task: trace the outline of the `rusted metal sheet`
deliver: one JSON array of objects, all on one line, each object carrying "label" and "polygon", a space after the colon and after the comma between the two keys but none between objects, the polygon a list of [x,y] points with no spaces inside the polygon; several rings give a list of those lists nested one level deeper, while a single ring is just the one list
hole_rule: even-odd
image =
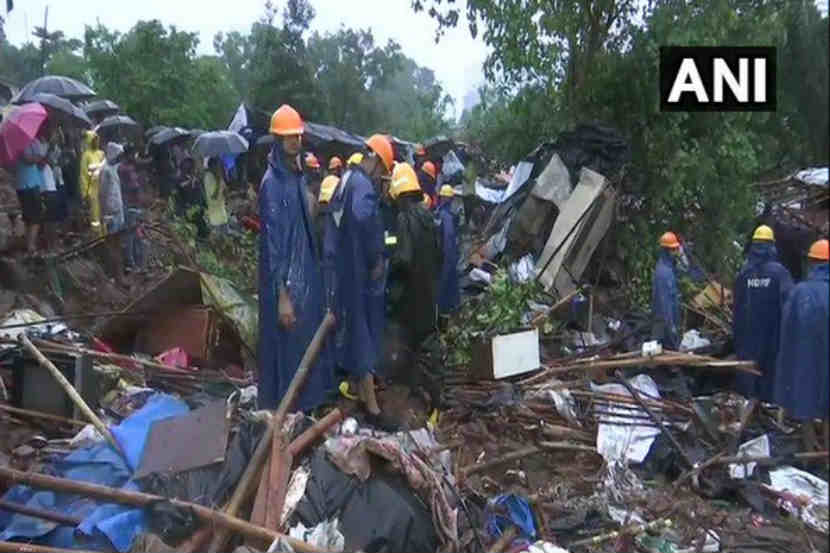
[{"label": "rusted metal sheet", "polygon": [[191,306],[178,309],[158,317],[140,331],[136,338],[136,349],[154,356],[175,347],[180,347],[192,357],[204,360],[210,360],[212,350],[215,343],[216,317],[211,307]]},{"label": "rusted metal sheet", "polygon": [[175,473],[224,461],[228,434],[228,424],[226,416],[226,403],[220,400],[181,416],[160,420],[152,424],[141,460],[134,476],[138,478],[154,473]]}]

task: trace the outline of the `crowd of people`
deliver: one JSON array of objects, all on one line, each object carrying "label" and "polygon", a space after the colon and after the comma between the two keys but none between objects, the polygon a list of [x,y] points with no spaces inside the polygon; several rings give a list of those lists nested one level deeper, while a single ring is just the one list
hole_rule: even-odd
[{"label": "crowd of people", "polygon": [[[297,407],[307,411],[323,403],[337,388],[350,397],[353,389],[371,416],[380,415],[375,379],[379,373],[387,316],[403,322],[407,332],[406,345],[413,350],[437,327],[440,315],[451,313],[459,305],[457,222],[451,205],[454,193],[451,186],[436,187],[436,166],[421,147],[416,152],[415,166],[397,160],[390,137],[378,133],[370,137],[362,151],[354,152],[345,163],[336,155],[326,160],[327,174],[323,178],[321,161],[313,154],[302,153],[304,123],[297,110],[284,104],[273,114],[269,130],[277,139],[268,157],[268,167],[259,189],[260,242],[259,273],[259,402],[261,408],[275,408],[286,391],[303,355],[327,312],[336,318],[336,331],[329,336],[301,392]],[[344,374],[347,378],[336,387],[337,374]]]},{"label": "crowd of people", "polygon": [[[754,232],[747,259],[735,280],[733,324],[734,346],[738,359],[755,361],[762,376],[742,373],[735,378],[733,390],[754,401],[778,406],[802,423],[805,444],[810,450],[818,447],[814,421],[823,421],[823,436],[825,447],[830,441],[828,414],[830,407],[830,264],[830,250],[827,239],[818,240],[810,247],[805,260],[807,268],[805,281],[795,284],[789,271],[779,262],[772,228],[762,224]],[[659,240],[661,251],[654,273],[652,300],[653,316],[653,337],[661,342],[665,348],[677,350],[681,343],[679,334],[681,306],[676,274],[684,253],[681,243],[673,232],[666,232]]]},{"label": "crowd of people", "polygon": [[226,205],[227,175],[226,165],[221,158],[205,158],[197,162],[180,143],[153,148],[150,156],[141,157],[136,143],[105,140],[96,132],[63,125],[47,119],[41,126],[37,137],[26,148],[15,166],[16,187],[25,234],[25,249],[29,257],[51,252],[61,247],[61,238],[74,234],[91,239],[113,235],[107,241],[107,270],[116,283],[123,284],[125,274],[145,268],[145,246],[141,226],[146,211],[157,198],[166,201],[172,196],[177,214],[187,219],[197,227],[199,236],[203,238],[213,231],[227,233],[229,217]]}]

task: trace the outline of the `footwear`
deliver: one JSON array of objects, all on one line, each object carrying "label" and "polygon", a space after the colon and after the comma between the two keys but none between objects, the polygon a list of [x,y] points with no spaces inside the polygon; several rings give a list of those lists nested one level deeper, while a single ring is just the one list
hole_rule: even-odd
[{"label": "footwear", "polygon": [[341,395],[346,398],[354,401],[360,399],[357,395],[352,394],[350,391],[350,385],[348,380],[345,380],[340,383],[339,388],[338,388]]}]

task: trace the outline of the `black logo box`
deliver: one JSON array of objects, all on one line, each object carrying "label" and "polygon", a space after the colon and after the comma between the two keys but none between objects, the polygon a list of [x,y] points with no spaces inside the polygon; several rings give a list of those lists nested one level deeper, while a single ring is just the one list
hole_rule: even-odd
[{"label": "black logo box", "polygon": [[[660,50],[659,84],[660,88],[660,109],[667,112],[678,111],[696,112],[709,111],[776,111],[776,64],[777,60],[775,47],[744,46],[704,47],[676,47],[662,46]],[[723,85],[723,102],[714,102],[714,90],[713,67],[715,58],[722,58],[737,79],[739,75],[739,59],[749,59],[749,98],[747,102],[742,102],[737,99],[729,86]],[[668,100],[682,63],[686,59],[693,60],[707,95],[708,102],[700,102],[694,92],[683,92],[677,102],[671,103]],[[766,59],[766,101],[760,102],[754,101],[755,94],[754,85],[755,69],[753,60],[759,58]]]}]

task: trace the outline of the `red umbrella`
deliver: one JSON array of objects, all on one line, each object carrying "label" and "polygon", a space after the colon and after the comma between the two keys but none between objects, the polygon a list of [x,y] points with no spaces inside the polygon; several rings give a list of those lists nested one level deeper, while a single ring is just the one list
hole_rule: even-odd
[{"label": "red umbrella", "polygon": [[17,108],[6,115],[0,124],[0,166],[8,167],[13,165],[18,159],[27,146],[33,142],[41,126],[47,118],[47,113],[44,107],[38,103],[30,103]]}]

